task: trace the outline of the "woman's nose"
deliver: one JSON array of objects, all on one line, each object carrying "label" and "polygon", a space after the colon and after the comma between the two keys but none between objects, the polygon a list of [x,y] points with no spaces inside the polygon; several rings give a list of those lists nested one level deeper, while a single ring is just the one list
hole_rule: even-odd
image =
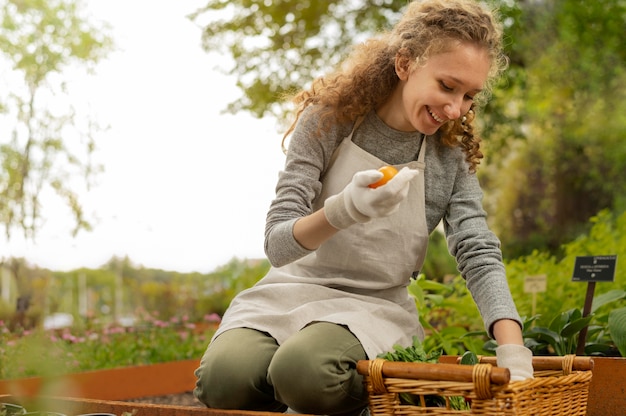
[{"label": "woman's nose", "polygon": [[454,120],[458,119],[461,115],[461,103],[454,101],[444,106],[444,110],[445,114],[448,119]]}]

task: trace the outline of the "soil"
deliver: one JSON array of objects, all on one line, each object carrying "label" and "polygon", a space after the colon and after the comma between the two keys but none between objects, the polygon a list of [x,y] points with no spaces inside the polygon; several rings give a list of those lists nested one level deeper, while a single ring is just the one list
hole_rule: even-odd
[{"label": "soil", "polygon": [[147,403],[154,404],[160,404],[182,406],[205,407],[205,405],[201,403],[194,397],[192,391],[179,394],[175,394],[160,396],[154,396],[135,399],[123,400],[129,402]]}]

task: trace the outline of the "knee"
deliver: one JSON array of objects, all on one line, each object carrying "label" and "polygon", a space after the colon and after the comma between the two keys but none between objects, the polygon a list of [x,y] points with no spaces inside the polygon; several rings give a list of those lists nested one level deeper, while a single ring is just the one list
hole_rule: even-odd
[{"label": "knee", "polygon": [[274,388],[276,399],[287,405],[292,409],[301,413],[314,414],[333,414],[363,407],[366,403],[367,396],[363,384],[363,379],[354,368],[348,367],[339,361],[328,360],[327,357],[318,355],[309,348],[298,348],[288,345],[283,345],[278,349],[271,362],[268,371],[268,377]]},{"label": "knee", "polygon": [[228,391],[225,385],[227,379],[228,389],[237,388],[243,384],[238,380],[239,373],[231,370],[232,368],[229,363],[229,357],[216,354],[211,354],[208,349],[201,361],[200,366],[195,370],[196,382],[194,390],[194,396],[201,402],[210,408],[233,409],[240,407],[240,401],[232,401],[237,396],[237,392],[232,391]]},{"label": "knee", "polygon": [[310,391],[320,391],[319,389],[324,387],[326,379],[323,375],[325,368],[316,364],[318,360],[313,360],[309,351],[287,346],[283,346],[278,349],[271,362],[268,369],[268,379],[281,396],[289,395],[290,390],[297,393],[306,389]]},{"label": "knee", "polygon": [[194,396],[207,407],[224,409],[261,410],[273,411],[280,410],[285,406],[275,401],[272,389],[266,379],[267,369],[273,351],[272,344],[275,346],[273,339],[263,336],[257,339],[241,340],[245,332],[239,331],[241,333],[222,334],[210,345],[202,358],[199,368],[195,372],[197,379],[194,391]]}]

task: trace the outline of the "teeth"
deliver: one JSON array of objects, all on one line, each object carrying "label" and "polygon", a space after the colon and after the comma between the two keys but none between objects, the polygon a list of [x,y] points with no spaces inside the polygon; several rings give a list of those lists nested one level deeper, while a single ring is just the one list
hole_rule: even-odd
[{"label": "teeth", "polygon": [[428,110],[428,111],[430,114],[437,122],[442,123],[445,121],[439,117],[433,112],[429,109]]}]

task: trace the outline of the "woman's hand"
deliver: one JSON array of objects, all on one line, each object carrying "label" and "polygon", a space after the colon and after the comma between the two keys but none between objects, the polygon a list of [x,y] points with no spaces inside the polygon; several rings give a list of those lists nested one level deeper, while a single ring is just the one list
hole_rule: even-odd
[{"label": "woman's hand", "polygon": [[368,186],[382,178],[382,173],[374,169],[357,172],[350,183],[338,194],[330,197],[325,201],[324,210],[328,222],[336,229],[344,229],[356,223],[364,223],[374,218],[384,217],[392,214],[398,210],[400,204],[407,196],[411,181],[420,171],[404,167],[388,182],[384,185],[374,189]]},{"label": "woman's hand", "polygon": [[519,381],[531,378],[533,378],[532,351],[522,345],[512,344],[499,345],[496,349],[497,363],[497,367],[508,368],[511,376],[510,381]]},{"label": "woman's hand", "polygon": [[503,319],[496,322],[493,326],[493,333],[495,338],[499,345],[496,349],[497,363],[498,367],[509,368],[511,376],[511,381],[519,381],[533,377],[532,352],[523,345],[523,338],[520,326],[517,322],[507,319]]}]

